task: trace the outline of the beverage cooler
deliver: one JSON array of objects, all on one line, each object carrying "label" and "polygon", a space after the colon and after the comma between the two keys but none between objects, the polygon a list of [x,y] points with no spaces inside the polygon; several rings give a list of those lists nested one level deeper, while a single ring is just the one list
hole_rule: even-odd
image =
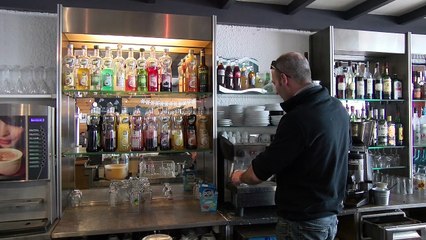
[{"label": "beverage cooler", "polygon": [[27,104],[11,103],[0,103],[0,187],[1,191],[0,198],[0,237],[16,237],[26,235],[47,233],[58,217],[57,200],[57,163],[55,159],[55,108],[37,104],[36,99]]}]

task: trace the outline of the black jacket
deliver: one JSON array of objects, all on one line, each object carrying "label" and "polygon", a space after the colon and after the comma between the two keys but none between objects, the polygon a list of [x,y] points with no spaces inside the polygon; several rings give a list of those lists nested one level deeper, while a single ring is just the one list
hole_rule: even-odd
[{"label": "black jacket", "polygon": [[289,220],[308,220],[337,214],[341,209],[345,191],[347,172],[348,152],[350,141],[350,123],[348,113],[339,100],[330,96],[327,90],[319,85],[304,90],[280,105],[286,113],[282,118],[278,126],[274,140],[266,150],[258,155],[252,162],[254,173],[260,180],[265,180],[276,173],[277,188],[275,198],[279,216]]}]

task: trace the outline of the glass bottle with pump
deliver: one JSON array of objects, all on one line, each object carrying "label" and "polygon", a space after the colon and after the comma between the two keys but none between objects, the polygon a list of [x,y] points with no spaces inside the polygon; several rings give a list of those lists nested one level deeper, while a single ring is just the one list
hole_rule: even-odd
[{"label": "glass bottle with pump", "polygon": [[62,73],[63,89],[66,90],[71,90],[75,89],[75,78],[74,74],[75,74],[76,61],[76,57],[74,56],[73,49],[73,44],[68,44],[67,53],[67,55],[63,57],[62,66],[63,75]]},{"label": "glass bottle with pump", "polygon": [[148,91],[147,90],[147,74],[146,67],[145,50],[144,48],[140,48],[140,53],[139,58],[138,58],[136,63],[137,67],[137,91],[144,92]]},{"label": "glass bottle with pump", "polygon": [[113,152],[115,151],[117,147],[116,136],[116,122],[115,109],[114,105],[110,102],[107,104],[107,108],[106,113],[103,118],[103,130],[104,138],[103,136],[104,141],[104,145],[103,148],[105,152]]},{"label": "glass bottle with pump", "polygon": [[181,110],[181,108],[179,108],[173,116],[172,127],[172,142],[171,142],[173,151],[174,150],[183,150],[184,148],[184,142],[183,123],[183,118]]},{"label": "glass bottle with pump", "polygon": [[98,107],[96,102],[95,101],[92,105],[87,121],[87,142],[86,151],[89,152],[97,152],[101,150],[100,131],[100,125],[99,127],[100,120],[100,108]]},{"label": "glass bottle with pump", "polygon": [[127,108],[122,106],[122,110],[120,115],[119,115],[117,131],[117,151],[122,152],[126,152],[130,151],[131,146],[130,145],[130,130],[129,119],[129,115],[127,112]]},{"label": "glass bottle with pump", "polygon": [[100,90],[101,88],[101,75],[102,63],[102,59],[99,55],[99,47],[98,45],[94,45],[94,53],[92,57],[90,57],[90,67],[91,81],[90,90]]},{"label": "glass bottle with pump", "polygon": [[114,57],[113,63],[114,67],[114,71],[115,75],[113,89],[114,87],[114,91],[124,91],[125,89],[125,60],[122,56],[122,45],[120,44],[118,44],[117,49],[117,55],[115,59]]},{"label": "glass bottle with pump", "polygon": [[133,48],[129,48],[129,51],[127,59],[125,61],[125,66],[126,66],[125,70],[126,74],[125,73],[126,78],[125,83],[125,90],[128,91],[136,91],[137,84],[136,79],[136,60],[134,57],[134,53]]},{"label": "glass bottle with pump", "polygon": [[160,128],[160,141],[160,150],[171,150],[171,121],[169,113],[167,107],[163,107],[159,118]]},{"label": "glass bottle with pump", "polygon": [[199,87],[198,80],[198,76],[197,72],[198,68],[197,59],[195,55],[194,54],[194,50],[190,49],[186,59],[186,71],[185,76],[186,88],[186,92],[198,92],[198,85]]},{"label": "glass bottle with pump", "polygon": [[101,90],[104,91],[112,91],[113,89],[113,81],[114,77],[113,62],[112,54],[110,48],[111,47],[105,47],[105,56],[103,59],[101,75]]},{"label": "glass bottle with pump", "polygon": [[209,71],[208,67],[205,62],[205,50],[203,49],[201,49],[200,54],[200,63],[198,67],[198,76],[199,88],[199,92],[208,92],[209,88]]},{"label": "glass bottle with pump", "polygon": [[134,151],[142,151],[143,149],[143,121],[141,113],[140,108],[141,107],[137,106],[134,111],[131,117],[131,150]]},{"label": "glass bottle with pump", "polygon": [[89,90],[90,84],[90,77],[89,62],[89,58],[87,55],[87,46],[83,44],[82,49],[82,56],[81,54],[78,58],[77,80],[77,90]]},{"label": "glass bottle with pump", "polygon": [[147,60],[147,64],[148,84],[148,91],[151,92],[158,92],[159,88],[158,90],[158,61],[156,57],[156,53],[155,48],[153,45],[150,50],[150,55]]},{"label": "glass bottle with pump", "polygon": [[158,143],[157,121],[154,112],[155,111],[151,108],[145,115],[145,127],[144,131],[145,143],[145,149],[148,151],[157,151]]},{"label": "glass bottle with pump", "polygon": [[165,47],[164,51],[163,56],[161,56],[159,60],[161,72],[161,78],[160,83],[161,81],[160,87],[160,91],[165,92],[171,92],[172,90],[172,68],[171,70],[172,63],[172,59],[169,55],[169,49]]},{"label": "glass bottle with pump", "polygon": [[200,149],[208,149],[210,144],[209,138],[208,125],[208,116],[204,109],[201,106],[198,111],[197,124],[197,135],[198,133],[197,140],[197,148]]}]

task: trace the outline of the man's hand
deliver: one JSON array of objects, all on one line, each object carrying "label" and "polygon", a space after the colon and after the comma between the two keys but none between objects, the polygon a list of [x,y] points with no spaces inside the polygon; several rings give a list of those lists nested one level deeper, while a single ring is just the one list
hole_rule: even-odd
[{"label": "man's hand", "polygon": [[235,170],[232,174],[231,179],[232,183],[237,186],[241,184],[241,177],[244,172],[245,171],[239,170]]}]

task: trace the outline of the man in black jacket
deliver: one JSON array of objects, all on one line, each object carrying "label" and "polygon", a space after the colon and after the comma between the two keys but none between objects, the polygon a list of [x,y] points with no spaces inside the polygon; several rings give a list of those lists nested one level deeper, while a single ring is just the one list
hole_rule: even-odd
[{"label": "man in black jacket", "polygon": [[278,239],[334,239],[337,231],[337,214],[341,209],[346,187],[348,150],[350,142],[349,117],[346,110],[338,99],[331,97],[327,89],[321,86],[316,86],[312,83],[310,67],[306,58],[299,53],[291,52],[281,56],[271,64],[271,74],[276,93],[281,96],[284,101],[281,105],[286,114],[282,118],[278,126],[274,140],[266,150],[257,156],[246,171],[235,171],[232,176],[233,183],[258,184],[275,174],[277,186],[275,200],[278,211],[278,221],[276,229]]}]

